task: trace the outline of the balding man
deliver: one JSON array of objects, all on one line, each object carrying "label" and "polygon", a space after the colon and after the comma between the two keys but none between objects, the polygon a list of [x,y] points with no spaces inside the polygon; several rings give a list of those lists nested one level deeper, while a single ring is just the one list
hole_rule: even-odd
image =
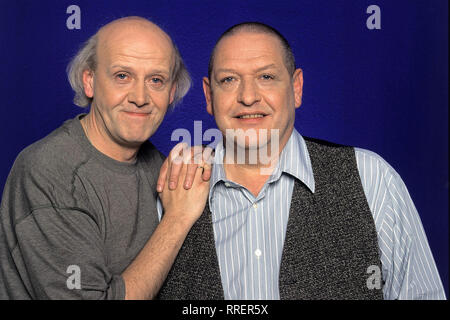
[{"label": "balding man", "polygon": [[23,150],[16,159],[4,189],[1,207],[0,252],[0,299],[148,299],[156,295],[188,231],[203,210],[208,191],[208,182],[203,181],[200,174],[192,176],[195,192],[181,189],[172,192],[162,191],[161,198],[165,213],[159,223],[156,211],[156,181],[164,158],[148,140],[160,124],[168,108],[174,106],[186,93],[190,86],[190,79],[178,51],[167,34],[154,24],[143,18],[129,17],[108,23],[89,39],[70,64],[68,71],[71,84],[76,93],[74,102],[80,106],[91,105],[90,111],[66,122],[46,137]]},{"label": "balding man", "polygon": [[159,294],[161,299],[261,299],[265,300],[280,299],[445,299],[445,293],[417,211],[400,176],[388,163],[375,153],[365,150],[302,137],[294,127],[295,111],[302,103],[303,71],[295,67],[294,56],[287,40],[275,29],[261,23],[248,22],[232,26],[219,38],[211,55],[208,75],[203,81],[207,110],[213,116],[224,137],[217,145],[208,201],[205,211],[191,229]]}]

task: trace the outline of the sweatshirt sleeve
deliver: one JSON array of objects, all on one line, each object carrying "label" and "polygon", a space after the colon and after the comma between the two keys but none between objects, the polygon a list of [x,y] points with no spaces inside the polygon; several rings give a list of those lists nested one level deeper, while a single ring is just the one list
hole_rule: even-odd
[{"label": "sweatshirt sleeve", "polygon": [[11,171],[3,192],[0,214],[0,299],[125,299],[125,287],[122,277],[109,271],[104,246],[104,234],[98,225],[99,217],[85,208],[81,208],[74,203],[65,204],[58,200],[61,194],[71,195],[70,185],[59,172],[57,167],[47,165],[33,154],[24,151],[16,160]]},{"label": "sweatshirt sleeve", "polygon": [[111,274],[108,270],[99,231],[95,223],[87,213],[71,208],[44,207],[35,210],[15,225],[15,234],[18,242],[12,252],[12,257],[22,277],[26,279],[29,284],[29,293],[33,299],[57,299],[110,300],[125,299],[125,285],[121,276]]}]

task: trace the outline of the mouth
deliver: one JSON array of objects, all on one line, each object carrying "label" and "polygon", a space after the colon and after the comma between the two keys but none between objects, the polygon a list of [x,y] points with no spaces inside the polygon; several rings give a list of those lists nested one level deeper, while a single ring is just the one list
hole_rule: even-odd
[{"label": "mouth", "polygon": [[257,111],[253,111],[255,112],[243,112],[236,115],[235,118],[242,119],[250,119],[263,118],[268,115],[267,114],[263,112]]},{"label": "mouth", "polygon": [[251,119],[258,118],[262,118],[266,115],[260,114],[249,114],[245,115],[237,116],[237,118],[242,119]]},{"label": "mouth", "polygon": [[127,111],[123,111],[128,115],[134,117],[145,117],[150,115],[152,113],[150,112],[137,112]]},{"label": "mouth", "polygon": [[247,123],[257,123],[261,121],[266,117],[268,116],[268,115],[262,112],[256,111],[258,112],[248,113],[243,113],[237,114],[234,118],[240,121]]}]

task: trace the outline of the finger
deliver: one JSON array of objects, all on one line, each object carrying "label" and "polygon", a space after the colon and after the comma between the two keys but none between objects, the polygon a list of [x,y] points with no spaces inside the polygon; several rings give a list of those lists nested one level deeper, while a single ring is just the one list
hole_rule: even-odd
[{"label": "finger", "polygon": [[199,168],[199,165],[196,163],[188,163],[187,166],[186,174],[184,184],[184,188],[187,190],[191,188],[196,174],[197,174],[197,168]]},{"label": "finger", "polygon": [[183,162],[181,162],[181,169],[179,175],[179,176],[184,177],[187,175],[188,166],[189,165]]},{"label": "finger", "polygon": [[[168,167],[167,174],[168,181],[172,176],[172,183],[173,187],[170,188],[176,188],[178,183],[178,174],[177,170],[181,169],[178,167],[180,164],[180,158],[183,154],[183,150],[187,148],[187,143],[183,142],[181,142],[176,144],[170,152],[168,158],[167,156],[168,162]],[[172,165],[175,164],[175,172],[173,175],[172,170]]]},{"label": "finger", "polygon": [[190,149],[193,154],[192,158],[194,165],[189,165],[187,175],[185,179],[185,189],[190,189],[195,175],[197,171],[198,166],[202,167],[202,171],[200,175],[203,176],[206,168],[205,181],[208,181],[210,177],[210,170],[211,172],[210,166],[205,166],[204,158],[210,158],[212,150],[211,148],[205,148],[199,145],[200,146],[195,146]]},{"label": "finger", "polygon": [[201,146],[193,146],[191,149],[192,157],[192,159],[195,163],[200,164],[202,161],[203,163],[203,147]]},{"label": "finger", "polygon": [[197,167],[197,174],[196,174],[192,185],[193,185],[192,189],[190,190],[195,190],[196,193],[200,193],[198,195],[202,194],[206,195],[210,192],[209,191],[210,182],[208,181],[203,180],[202,175],[202,171],[203,169],[199,167],[198,169]]},{"label": "finger", "polygon": [[193,178],[192,186],[193,185],[198,185],[203,182],[202,175],[203,169],[205,169],[201,166],[197,166],[196,170],[195,175]]},{"label": "finger", "polygon": [[213,168],[209,165],[205,163],[203,166],[203,170],[202,177],[203,181],[209,181],[211,177],[212,169]]},{"label": "finger", "polygon": [[208,147],[206,147],[203,151],[203,155],[202,153],[203,159],[203,165],[204,169],[203,171],[202,178],[204,181],[208,181],[210,179],[212,170],[212,164],[214,157],[214,151],[212,148]]},{"label": "finger", "polygon": [[168,165],[168,158],[166,158],[161,167],[159,176],[157,182],[157,188],[156,186],[157,192],[162,192],[164,188],[166,179],[167,179]]},{"label": "finger", "polygon": [[168,179],[169,189],[173,190],[177,188],[179,176],[184,164],[181,156],[174,157],[171,163],[170,173],[166,174],[168,175]]},{"label": "finger", "polygon": [[184,159],[184,163],[188,165],[187,167],[187,171],[186,175],[184,179],[184,188],[187,190],[191,188],[197,168],[202,165],[202,146],[194,146],[187,150]]},{"label": "finger", "polygon": [[174,146],[174,148],[170,151],[169,156],[171,159],[172,160],[183,153],[184,150],[188,147],[187,143],[183,142],[181,142]]}]

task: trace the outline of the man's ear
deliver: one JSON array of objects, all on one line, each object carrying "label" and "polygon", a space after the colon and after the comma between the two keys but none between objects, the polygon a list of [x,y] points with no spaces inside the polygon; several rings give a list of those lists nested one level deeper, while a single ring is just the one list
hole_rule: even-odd
[{"label": "man's ear", "polygon": [[94,72],[91,70],[84,70],[82,75],[84,91],[86,96],[90,98],[93,98],[94,94]]},{"label": "man's ear", "polygon": [[171,90],[170,91],[169,104],[172,104],[174,100],[175,95],[177,87],[177,83],[175,82],[172,86]]},{"label": "man's ear", "polygon": [[207,112],[211,115],[213,115],[212,101],[212,97],[210,81],[209,78],[205,77],[203,79],[203,89],[205,97],[206,103],[206,108]]},{"label": "man's ear", "polygon": [[296,69],[293,75],[293,84],[294,94],[295,104],[295,108],[299,108],[302,102],[303,86],[303,74],[302,69],[298,68],[299,69]]}]

